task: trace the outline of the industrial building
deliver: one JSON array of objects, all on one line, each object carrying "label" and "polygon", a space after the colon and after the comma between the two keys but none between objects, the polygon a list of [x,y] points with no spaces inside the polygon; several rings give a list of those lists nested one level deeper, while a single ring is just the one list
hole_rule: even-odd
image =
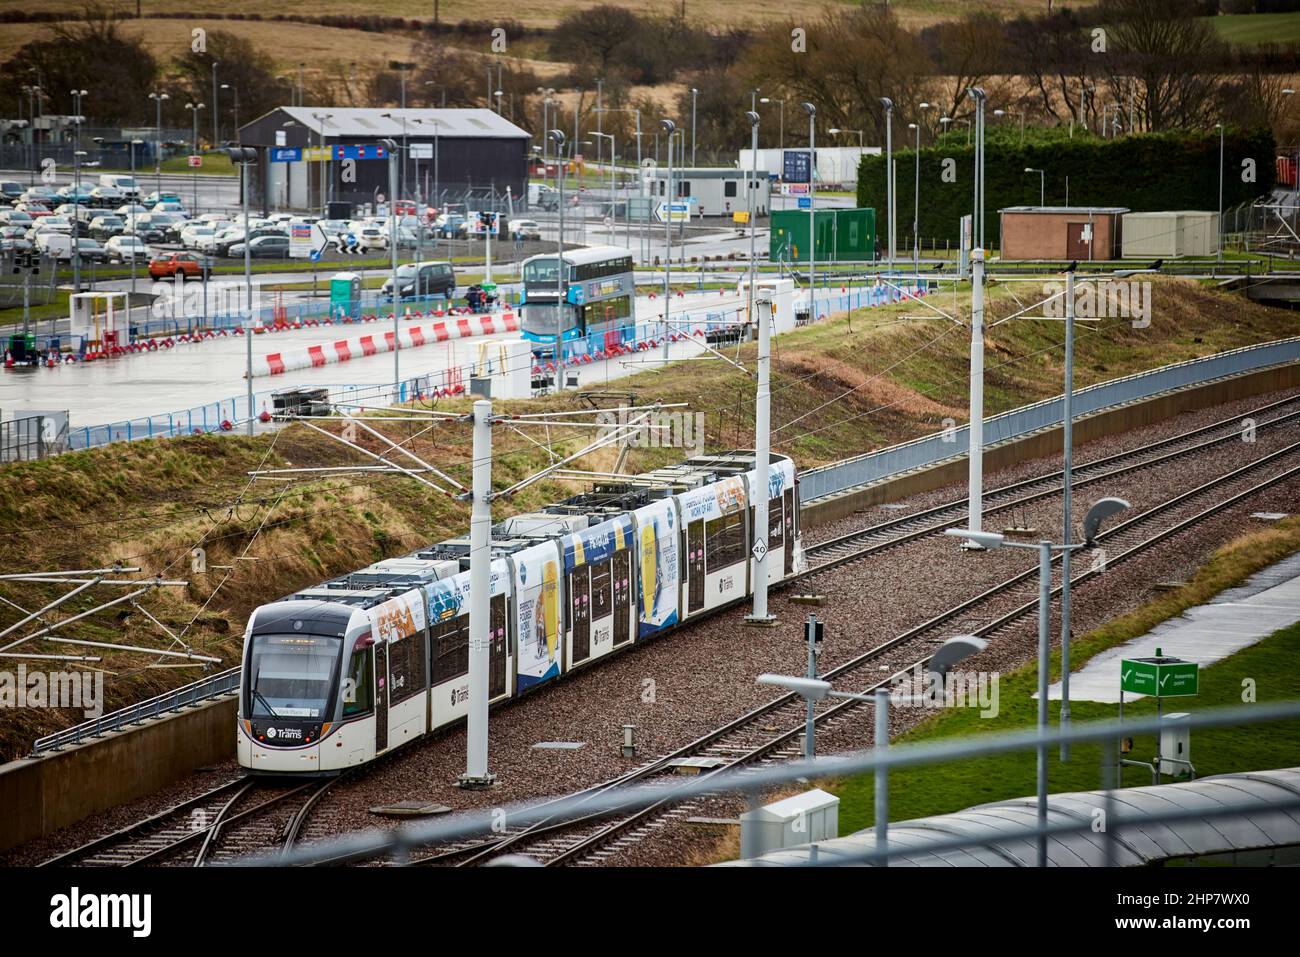
[{"label": "industrial building", "polygon": [[1171,258],[1183,256],[1211,256],[1217,253],[1220,234],[1218,213],[1199,211],[1131,212],[1122,217],[1123,258]]},{"label": "industrial building", "polygon": [[[815,148],[816,160],[815,184],[819,187],[833,187],[852,188],[856,186],[859,166],[864,156],[881,154],[881,147],[841,147],[820,145]],[[785,183],[807,183],[806,174],[791,178],[790,172],[797,169],[806,172],[808,149],[804,148],[758,149],[758,170]],[[737,166],[741,169],[752,169],[754,162],[753,150],[740,149]]]},{"label": "industrial building", "polygon": [[1000,257],[1005,260],[1060,260],[1101,261],[1119,258],[1121,246],[1122,217],[1130,210],[1117,207],[1044,207],[1020,206],[1001,209],[1001,244]]},{"label": "industrial building", "polygon": [[[817,209],[816,214],[816,242],[815,257],[818,262],[868,262],[876,259],[876,229],[874,208],[855,209]],[[810,212],[806,210],[777,210],[773,212],[769,241],[769,257],[774,262],[807,262]]]},{"label": "industrial building", "polygon": [[[380,148],[385,139],[407,147],[399,160],[398,198],[464,202],[466,197],[511,196],[525,196],[530,134],[489,109],[373,109],[330,107],[280,107],[240,127],[240,145],[259,148],[259,162],[250,171],[250,204],[262,208],[321,209],[328,200],[368,205],[389,192],[388,161]],[[354,161],[345,176],[345,159]]]},{"label": "industrial building", "polygon": [[[734,212],[749,210],[749,203],[745,191],[745,181],[750,179],[756,191],[754,198],[754,211],[756,216],[767,216],[771,205],[771,183],[762,173],[755,181],[747,171],[728,168],[686,168],[672,170],[673,179],[679,184],[676,191],[677,197],[686,197],[691,201],[691,218],[717,216],[730,218]],[[655,167],[643,170],[643,179],[648,195],[653,199],[662,201],[667,199],[667,167]]]}]

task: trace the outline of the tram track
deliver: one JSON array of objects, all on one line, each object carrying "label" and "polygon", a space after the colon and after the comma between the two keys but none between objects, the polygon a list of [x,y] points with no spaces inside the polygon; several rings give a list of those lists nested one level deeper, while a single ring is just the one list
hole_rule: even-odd
[{"label": "tram track", "polygon": [[[561,821],[548,819],[493,839],[465,842],[413,863],[483,864],[507,854],[521,855],[546,866],[598,866],[624,850],[643,841],[698,807],[700,797],[678,802],[671,795],[630,813],[609,809]],[[1096,542],[1107,549],[1107,560],[1071,575],[1071,589],[1085,586],[1110,570],[1277,484],[1300,477],[1300,443],[1292,444],[1179,494],[1101,532]],[[824,681],[858,681],[863,694],[889,688],[901,677],[928,662],[937,643],[949,637],[948,628],[954,620],[982,620],[968,632],[992,641],[1035,616],[1038,604],[1038,568],[1036,564],[824,673]],[[566,798],[625,789],[631,803],[638,785],[659,784],[674,763],[686,758],[712,759],[703,776],[800,757],[807,702],[791,692],[748,712],[672,752],[616,779]],[[814,724],[823,731],[833,729],[870,702],[839,698],[814,712]],[[864,683],[867,670],[901,653],[910,661],[903,668],[891,667],[883,680],[875,670]],[[1061,593],[1059,553],[1053,561],[1052,597]]]},{"label": "tram track", "polygon": [[[1242,421],[1277,412],[1272,418],[1253,422],[1256,433],[1300,421],[1300,395],[1279,400],[1237,415],[1135,448],[1076,465],[1072,471],[1072,489],[1078,489],[1140,470],[1162,466],[1242,439]],[[773,587],[785,588],[809,580],[819,574],[962,524],[968,516],[968,503],[965,499],[938,505],[807,546],[804,556],[817,563]],[[1025,506],[1062,494],[1064,471],[1058,470],[984,492],[984,516]],[[1291,405],[1291,411],[1280,411]]]},{"label": "tram track", "polygon": [[296,844],[307,819],[323,795],[337,782],[338,778],[305,782],[285,781],[242,775],[159,813],[71,849],[38,865],[73,867],[131,867],[145,865],[189,866],[197,867],[226,863],[244,855],[278,846],[285,853]]}]

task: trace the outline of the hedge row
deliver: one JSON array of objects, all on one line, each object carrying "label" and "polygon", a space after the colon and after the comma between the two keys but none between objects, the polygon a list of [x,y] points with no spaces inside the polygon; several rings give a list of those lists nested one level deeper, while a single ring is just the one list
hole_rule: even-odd
[{"label": "hedge row", "polygon": [[[1018,133],[1005,130],[985,138],[985,242],[998,243],[1000,208],[1040,204],[1040,175],[1024,172],[1026,168],[1045,170],[1045,205],[1065,206],[1068,176],[1068,203],[1072,206],[1124,207],[1134,211],[1217,210],[1219,199],[1219,137],[1217,131],[1138,134],[1109,139],[1077,134],[1072,140],[1062,131],[1028,131],[1022,145]],[[958,242],[961,217],[972,212],[974,147],[966,146],[964,130],[920,151],[920,188],[919,231],[922,238]],[[1275,182],[1275,142],[1269,129],[1227,130],[1224,144],[1223,209],[1269,194]],[[910,235],[914,204],[915,151],[895,149],[898,208],[896,219],[900,236]],[[858,205],[884,210],[886,205],[884,154],[862,158],[858,184]],[[1245,182],[1247,160],[1253,160],[1254,182]]]}]

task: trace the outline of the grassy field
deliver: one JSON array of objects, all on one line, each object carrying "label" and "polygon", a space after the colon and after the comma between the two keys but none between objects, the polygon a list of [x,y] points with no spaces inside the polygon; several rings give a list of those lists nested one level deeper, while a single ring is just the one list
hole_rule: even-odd
[{"label": "grassy field", "polygon": [[[643,14],[666,14],[680,7],[679,0],[558,0],[441,0],[440,11],[441,21],[451,23],[462,21],[483,22],[514,20],[531,27],[549,27],[568,15],[605,4],[629,8]],[[824,8],[852,4],[844,0],[752,0],[741,10],[728,0],[693,0],[685,4],[688,20],[723,29],[805,16],[811,26]],[[893,0],[893,6],[904,23],[922,25],[958,17],[974,9],[1011,16],[1042,11],[1042,0],[985,0],[978,4],[948,0]],[[313,16],[357,14],[357,6],[347,0],[318,0],[312,3],[291,3],[270,12],[254,0],[227,0],[219,9],[234,13],[259,13],[268,17],[280,12]],[[365,14],[432,20],[432,5],[414,0],[374,0],[365,7]],[[151,11],[171,13],[193,13],[196,21],[185,20],[185,36],[191,23],[201,23],[205,7],[180,0],[156,0],[148,5]],[[47,0],[41,9],[79,13],[85,5],[81,0]],[[31,6],[15,0],[0,0],[0,10],[28,10]],[[393,50],[376,53],[381,58],[392,59]]]},{"label": "grassy field", "polygon": [[1300,12],[1232,15],[1209,18],[1224,40],[1236,45],[1247,46],[1263,44],[1283,44],[1300,42]]},{"label": "grassy field", "polygon": [[[1249,534],[1222,548],[1186,585],[1074,641],[1071,662],[1077,669],[1095,654],[1150,631],[1155,625],[1201,603],[1300,548],[1300,518],[1292,517],[1269,529]],[[905,820],[957,811],[974,805],[1034,794],[1035,766],[1030,751],[915,769],[890,776],[890,820]],[[1241,704],[1243,678],[1255,678],[1260,702],[1300,698],[1300,675],[1292,665],[1300,651],[1299,623],[1200,671],[1200,695],[1167,703],[1165,710],[1198,711]],[[1198,732],[1192,743],[1192,759],[1199,777],[1254,768],[1288,767],[1300,763],[1300,725],[1289,723]],[[975,709],[942,710],[898,742],[909,743],[1030,728],[1036,723],[1036,662],[1001,677],[998,716],[983,720]],[[1069,764],[1059,764],[1054,749],[1048,764],[1049,788],[1055,792],[1101,788],[1100,744],[1075,747]],[[872,825],[874,813],[874,783],[869,777],[824,785],[841,797],[840,826],[843,835]],[[1072,700],[1072,721],[1077,723],[1117,718],[1118,705]],[[1152,698],[1126,704],[1125,718],[1154,718],[1157,706]],[[1155,736],[1137,737],[1130,758],[1147,761],[1155,754]],[[1126,786],[1150,785],[1150,774],[1139,768],[1127,768],[1123,779]],[[1049,720],[1055,725],[1059,717],[1059,701],[1049,705]],[[1053,653],[1052,679],[1059,679],[1059,653]]]},{"label": "grassy field", "polygon": [[[244,623],[251,607],[313,583],[452,534],[464,534],[466,506],[390,476],[352,476],[249,485],[250,468],[346,464],[347,451],[299,425],[263,437],[209,436],[121,444],[38,462],[5,465],[0,486],[0,566],[86,568],[122,561],[155,573],[187,577],[189,587],[151,599],[148,608],[195,647],[229,662],[236,660]],[[927,315],[914,304],[901,304],[840,317],[783,336],[773,358],[773,447],[806,467],[939,430],[946,416],[963,422],[967,391],[968,338],[961,325]],[[1291,334],[1295,313],[1263,307],[1181,280],[1155,280],[1153,322],[1144,330],[1117,319],[1079,328],[1075,380],[1081,386],[1163,364]],[[731,365],[683,362],[618,380],[615,388],[635,395],[637,403],[680,402],[703,414],[706,443],[711,450],[752,444],[754,382]],[[1058,393],[1062,375],[1060,323],[1015,320],[988,329],[986,411],[990,414]],[[194,671],[144,669],[138,656],[107,654],[107,707],[114,708],[194,677]],[[469,430],[453,425],[428,432],[410,443],[415,453],[468,483]],[[496,437],[494,477],[501,488],[550,461],[544,450],[510,431]],[[0,726],[0,760],[21,754],[33,736],[74,721],[74,714],[23,711]],[[152,645],[161,635],[141,614],[105,616],[78,625],[79,637],[95,639],[109,634]],[[572,494],[572,485],[543,481],[498,508],[497,518]],[[35,608],[55,596],[40,586],[0,583],[0,597]],[[681,458],[673,449],[636,449],[626,467],[638,471]],[[504,404],[506,411],[579,408],[575,395]],[[553,429],[547,439],[562,456],[590,439],[588,431]],[[988,322],[1018,309],[1006,286],[993,286],[988,299]],[[230,572],[190,573],[190,553],[197,543],[206,549],[209,568],[231,566]],[[618,450],[600,450],[582,463],[596,470],[612,468]],[[965,318],[969,308],[940,295],[934,303]],[[755,346],[745,345],[737,355],[752,366]],[[87,607],[72,601],[68,613]]]}]

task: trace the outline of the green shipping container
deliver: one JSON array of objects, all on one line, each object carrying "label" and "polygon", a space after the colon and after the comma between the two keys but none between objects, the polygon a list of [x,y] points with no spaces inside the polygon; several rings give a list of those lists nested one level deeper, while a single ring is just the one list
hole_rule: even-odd
[{"label": "green shipping container", "polygon": [[[817,209],[816,214],[816,258],[817,262],[868,262],[876,259],[876,233],[874,208],[852,209]],[[770,260],[795,263],[808,261],[809,212],[805,210],[787,209],[772,211],[769,253]]]}]

